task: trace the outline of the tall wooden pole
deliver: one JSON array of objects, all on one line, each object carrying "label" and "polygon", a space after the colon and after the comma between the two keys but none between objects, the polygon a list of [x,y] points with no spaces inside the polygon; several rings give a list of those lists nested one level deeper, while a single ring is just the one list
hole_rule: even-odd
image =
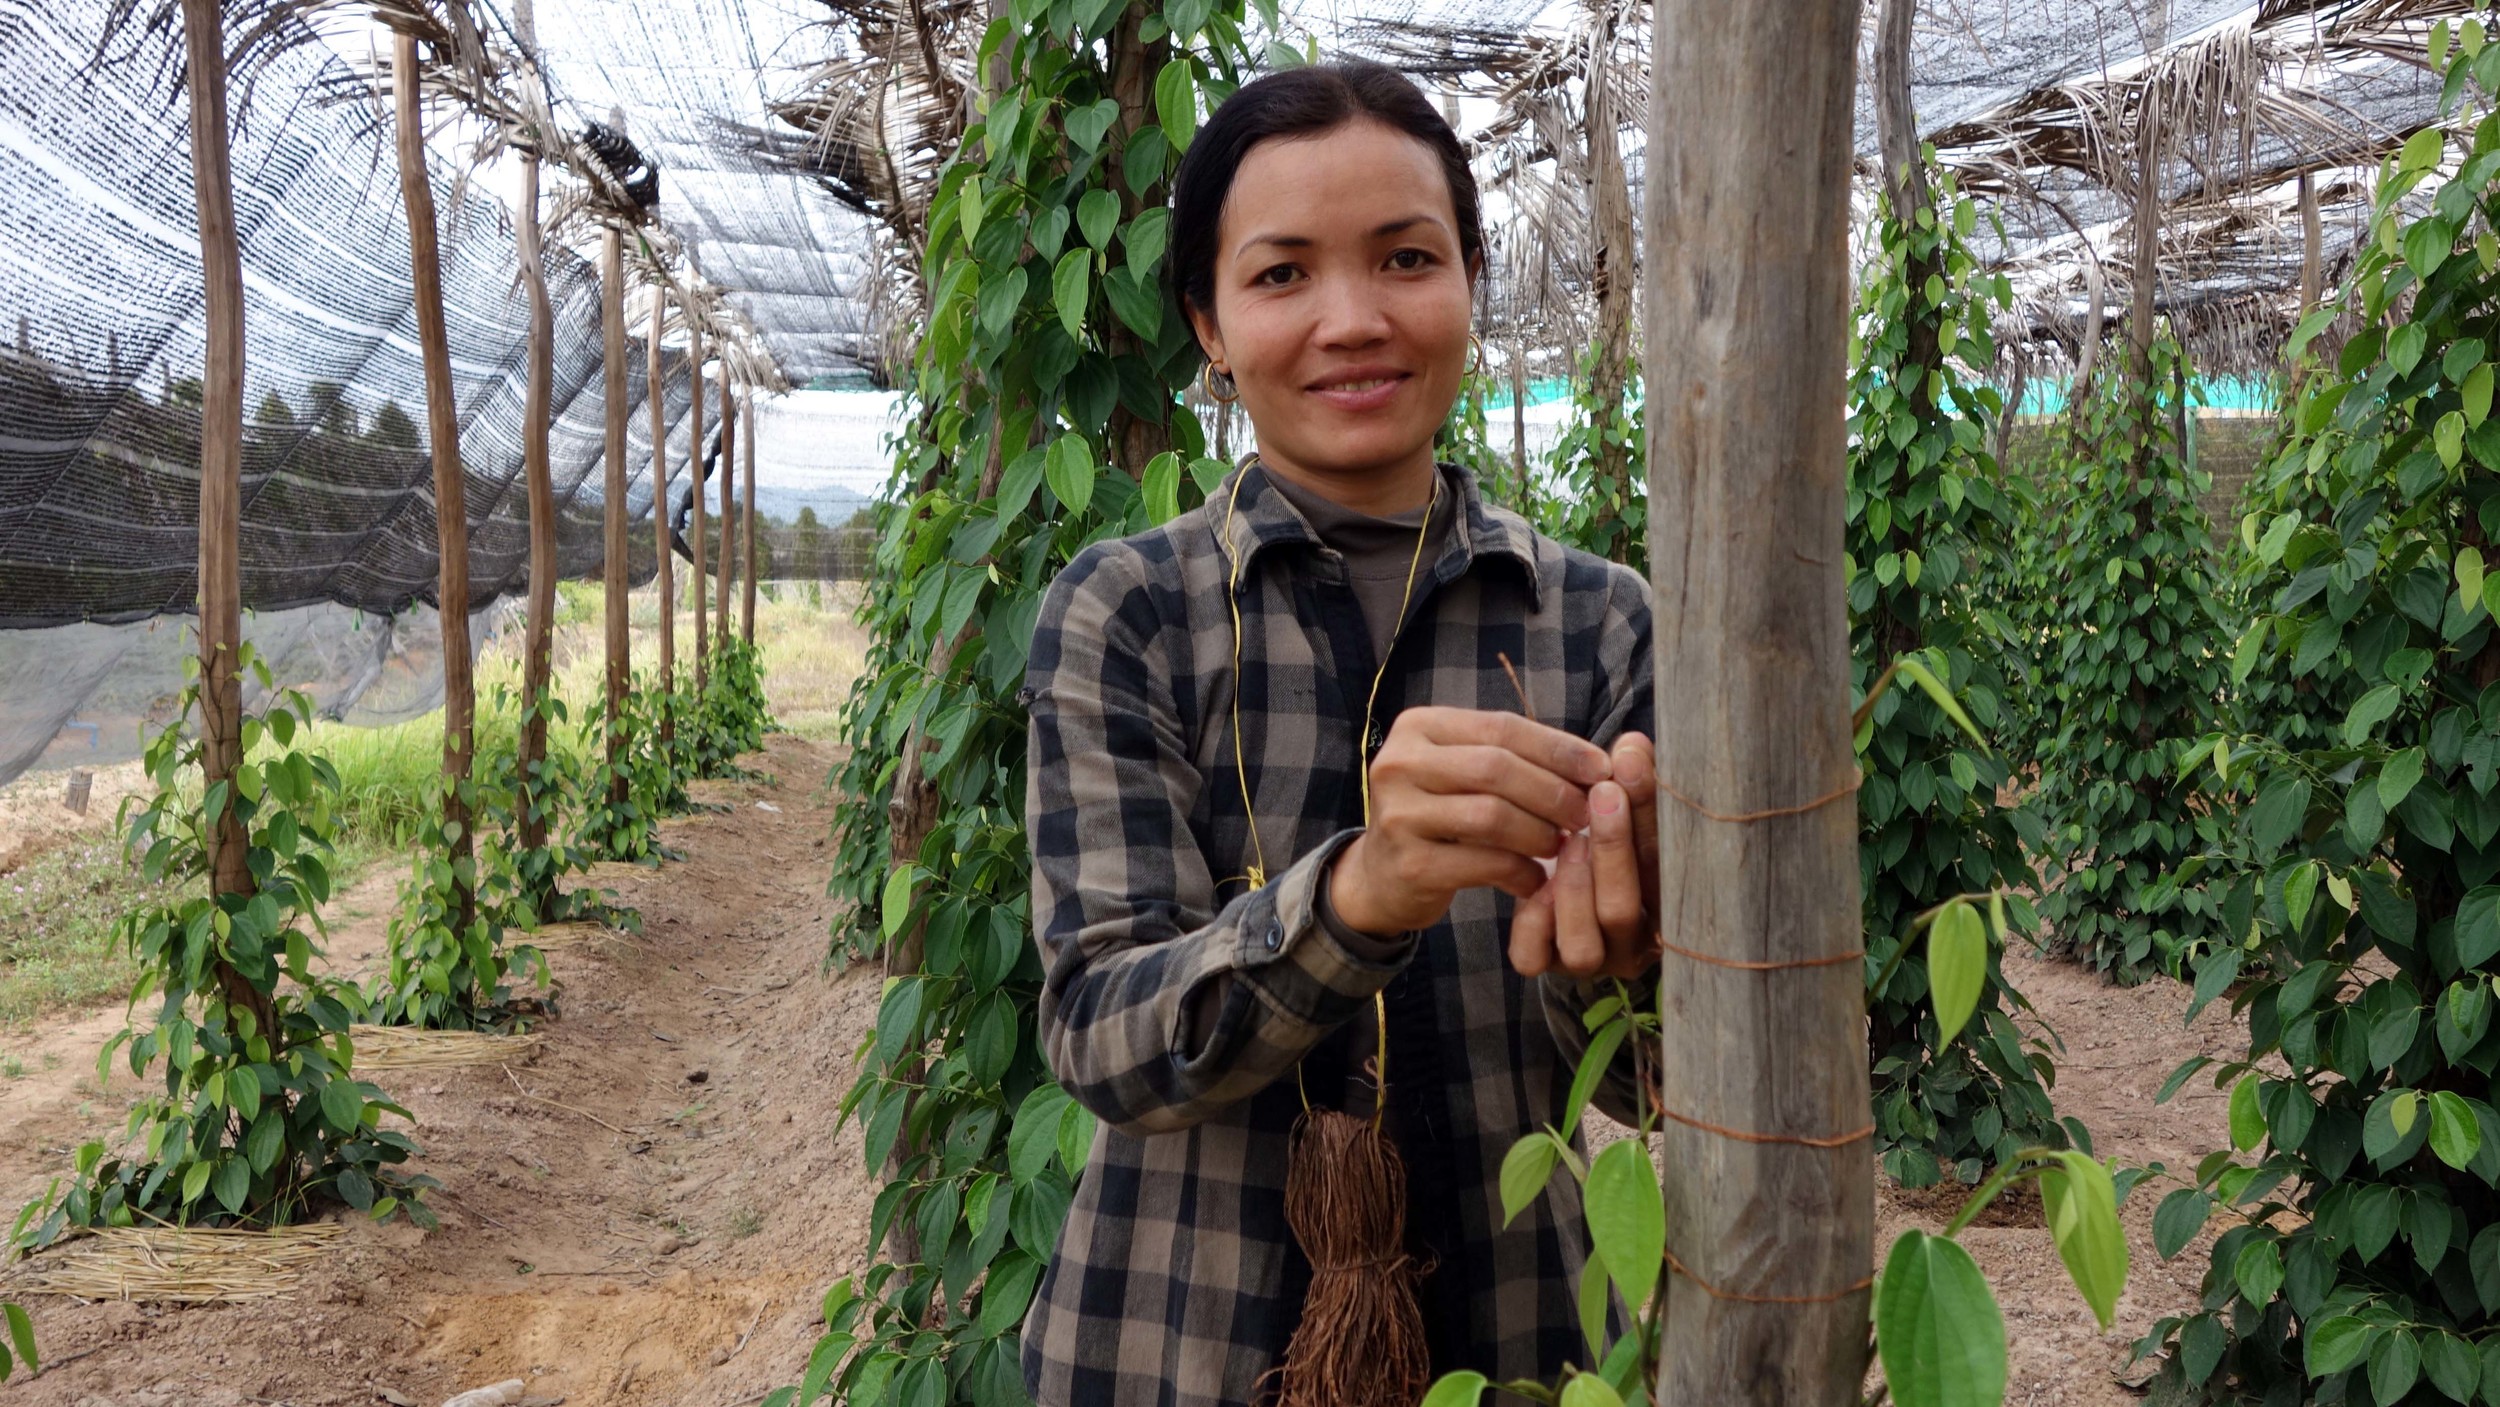
[{"label": "tall wooden pole", "polygon": [[[1718,0],[1658,0],[1648,152],[1645,300],[1659,764],[1662,782],[1698,804],[1661,804],[1662,926],[1712,962],[1669,953],[1662,983],[1667,1228],[1680,1272],[1667,1277],[1661,1407],[1837,1407],[1858,1402],[1866,1360],[1874,1171],[1865,1044],[1862,942],[1843,565],[1848,248],[1858,0],[1727,6]],[[1777,811],[1751,823],[1711,818],[1730,814]]]},{"label": "tall wooden pole", "polygon": [[2322,293],[2322,240],[2320,212],[2313,173],[2304,170],[2298,177],[2297,190],[2303,237],[2300,294],[2300,312],[2304,317],[2317,305]]},{"label": "tall wooden pole", "polygon": [[[1587,89],[1587,131],[1597,321],[1595,357],[1591,367],[1591,405],[1600,416],[1612,416],[1625,400],[1634,352],[1632,342],[1638,272],[1634,254],[1634,219],[1620,142],[1621,112],[1611,62],[1621,17],[1614,0],[1595,0],[1601,15],[1594,33]],[[1591,478],[1602,510],[1630,503],[1634,451],[1600,434]],[[1617,537],[1614,558],[1627,558],[1629,542]]]},{"label": "tall wooden pole", "polygon": [[705,504],[704,451],[703,339],[700,325],[689,315],[689,376],[691,393],[690,418],[691,536],[691,590],[695,635],[695,695],[700,698],[708,681],[708,653],[707,614],[704,598],[706,570],[707,525]]},{"label": "tall wooden pole", "polygon": [[521,153],[522,191],[517,221],[520,268],[530,307],[523,431],[523,465],[526,487],[529,559],[523,695],[526,713],[519,748],[519,833],[523,850],[540,850],[546,846],[551,798],[542,794],[537,780],[547,754],[547,721],[543,710],[552,675],[552,623],[556,590],[556,507],[550,460],[553,316],[545,281],[539,217],[540,158],[534,150]]},{"label": "tall wooden pole", "polygon": [[650,328],[647,350],[646,397],[649,409],[653,481],[653,506],[656,565],[655,585],[659,603],[658,623],[659,683],[662,701],[660,727],[664,749],[674,745],[675,602],[672,527],[673,512],[667,454],[663,336],[666,304],[666,290],[656,285],[651,290]]},{"label": "tall wooden pole", "polygon": [[626,511],[627,484],[626,465],[628,415],[621,231],[611,226],[603,233],[601,266],[604,393],[603,496],[607,753],[610,766],[610,800],[619,804],[627,798],[622,765],[626,748],[624,706],[630,684],[629,541]]},{"label": "tall wooden pole", "polygon": [[[412,34],[393,32],[393,82],[399,174],[409,225],[413,295],[426,390],[428,435],[438,523],[438,593],[445,703],[443,823],[457,832],[450,846],[455,873],[468,871],[475,851],[460,787],[470,776],[474,744],[474,686],[468,627],[468,536],[462,463],[442,291],[435,208],[425,159],[416,40]],[[465,930],[474,918],[474,887],[455,880],[458,927]]]},{"label": "tall wooden pole", "polygon": [[[201,734],[204,786],[230,785],[242,761],[241,732],[239,536],[245,358],[243,291],[237,226],[233,206],[222,18],[217,0],[182,0],[189,94],[196,211],[203,259],[206,332],[202,383],[198,566]],[[208,838],[212,889],[218,895],[249,895],[257,889],[248,866],[248,840],[235,808],[223,808]],[[276,1039],[270,1000],[233,967],[220,961],[215,976],[229,1010],[250,1013],[259,1033]]]},{"label": "tall wooden pole", "polygon": [[744,462],[742,468],[742,554],[744,565],[742,577],[741,638],[747,644],[753,644],[757,596],[755,439],[754,426],[755,410],[753,389],[749,388],[742,401],[742,426],[738,438]]},{"label": "tall wooden pole", "polygon": [[736,506],[733,500],[738,419],[726,359],[718,384],[720,432],[719,477],[721,538],[715,590],[716,606],[715,639],[725,648],[730,638],[730,607],[732,579],[737,569],[737,550],[733,534],[736,527]]}]

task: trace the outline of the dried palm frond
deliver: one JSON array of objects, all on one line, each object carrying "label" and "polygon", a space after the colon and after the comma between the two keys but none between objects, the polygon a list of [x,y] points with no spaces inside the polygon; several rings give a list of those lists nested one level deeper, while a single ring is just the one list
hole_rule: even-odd
[{"label": "dried palm frond", "polygon": [[[287,54],[320,45],[321,39],[307,19],[333,0],[219,0],[226,33],[224,48],[230,85],[228,103],[230,120],[239,131],[251,124],[258,81]],[[91,63],[95,68],[126,69],[143,63],[150,69],[143,82],[147,90],[171,101],[186,90],[188,79],[180,0],[109,0]]]},{"label": "dried palm frond", "polygon": [[926,315],[927,291],[921,276],[929,211],[942,170],[958,149],[972,113],[977,47],[991,13],[979,0],[826,0],[833,56],[801,71],[794,93],[767,106],[774,118],[807,135],[801,144],[757,143],[759,152],[810,179],[840,203],[878,222],[867,253],[868,272],[860,294],[889,371],[907,363]]},{"label": "dried palm frond", "polygon": [[173,1228],[108,1228],[82,1234],[33,1259],[8,1281],[12,1291],[73,1296],[84,1299],[199,1304],[273,1298],[297,1288],[305,1270],[332,1256],[343,1228],[335,1223],[319,1222],[262,1230]]},{"label": "dried palm frond", "polygon": [[643,281],[668,289],[670,313],[666,329],[700,329],[708,355],[719,357],[733,382],[777,394],[787,392],[791,386],[751,319],[731,302],[727,290],[697,275],[682,239],[655,221],[629,232],[624,244],[625,260]]},{"label": "dried palm frond", "polygon": [[542,1046],[545,1038],[535,1033],[506,1035],[471,1031],[432,1030],[412,1027],[355,1025],[348,1032],[354,1051],[354,1069],[361,1074],[382,1071],[489,1066],[525,1061]]},{"label": "dried palm frond", "polygon": [[1599,308],[1605,289],[1629,294],[1637,223],[1630,220],[1623,156],[1624,134],[1642,130],[1649,102],[1648,8],[1644,0],[1582,0],[1556,29],[1516,30],[1412,20],[1358,22],[1347,31],[1346,48],[1494,105],[1492,118],[1464,135],[1487,204],[1509,211],[1488,229],[1494,289],[1484,310],[1486,336],[1496,344],[1516,343],[1514,332],[1532,333],[1542,347],[1627,342],[1620,307]]}]

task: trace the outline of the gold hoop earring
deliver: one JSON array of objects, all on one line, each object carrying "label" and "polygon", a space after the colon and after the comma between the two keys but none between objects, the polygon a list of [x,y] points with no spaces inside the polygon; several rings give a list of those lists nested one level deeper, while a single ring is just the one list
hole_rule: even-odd
[{"label": "gold hoop earring", "polygon": [[[1200,379],[1202,389],[1209,398],[1221,404],[1228,405],[1236,403],[1239,398],[1239,392],[1228,373],[1221,372],[1211,361],[1204,365]],[[1219,376],[1224,390],[1217,389]]]},{"label": "gold hoop earring", "polygon": [[1470,338],[1471,358],[1465,374],[1472,376],[1482,374],[1484,369],[1485,348],[1481,337],[1471,333]]}]

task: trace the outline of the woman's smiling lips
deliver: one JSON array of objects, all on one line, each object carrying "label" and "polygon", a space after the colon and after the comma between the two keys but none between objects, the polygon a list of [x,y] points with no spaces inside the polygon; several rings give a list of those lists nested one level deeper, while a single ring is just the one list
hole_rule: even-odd
[{"label": "woman's smiling lips", "polygon": [[1379,409],[1390,403],[1411,374],[1398,368],[1379,366],[1363,366],[1332,373],[1307,387],[1308,391],[1336,409],[1349,412],[1365,412]]}]

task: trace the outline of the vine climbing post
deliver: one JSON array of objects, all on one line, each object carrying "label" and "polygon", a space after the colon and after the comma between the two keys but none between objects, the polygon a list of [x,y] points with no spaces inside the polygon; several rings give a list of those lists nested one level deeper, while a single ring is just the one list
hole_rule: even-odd
[{"label": "vine climbing post", "polygon": [[658,611],[659,689],[661,698],[660,733],[664,749],[674,746],[674,723],[675,607],[671,494],[666,447],[667,427],[663,336],[666,306],[666,290],[654,284],[652,292],[646,375],[653,477],[653,505]]},{"label": "vine climbing post", "polygon": [[552,629],[556,589],[556,506],[550,462],[550,432],[553,367],[553,313],[546,287],[539,213],[541,157],[533,147],[521,152],[522,192],[516,220],[520,274],[531,307],[526,347],[527,373],[522,434],[528,517],[528,590],[525,635],[522,727],[517,769],[520,848],[534,852],[546,848],[551,800],[544,788],[547,737],[546,696],[551,678]]},{"label": "vine climbing post", "polygon": [[[474,748],[474,687],[468,625],[468,548],[464,482],[442,289],[435,208],[425,156],[417,41],[412,33],[394,31],[392,80],[399,175],[409,226],[413,296],[426,390],[428,436],[438,531],[438,593],[445,701],[442,824],[450,835],[450,859],[456,876],[473,872],[474,847],[463,789],[469,779]],[[458,928],[465,930],[475,917],[474,883],[455,878]]]},{"label": "vine climbing post", "polygon": [[707,529],[704,490],[704,407],[702,367],[704,354],[702,331],[691,304],[687,310],[689,341],[690,427],[689,437],[691,566],[690,573],[695,640],[694,644],[695,696],[700,700],[708,680],[708,619],[704,601]]},{"label": "vine climbing post", "polygon": [[[203,260],[206,345],[204,349],[198,549],[198,592],[203,781],[206,788],[231,787],[242,760],[239,549],[245,348],[239,238],[233,207],[222,21],[216,0],[182,0],[195,194]],[[238,811],[230,804],[219,811],[209,837],[213,894],[252,894],[247,841]],[[217,977],[229,1004],[253,1013],[263,1033],[271,1029],[270,1003],[253,985],[221,961]]]},{"label": "vine climbing post", "polygon": [[754,433],[754,392],[751,386],[742,401],[743,424],[738,438],[743,458],[742,577],[741,640],[753,644],[757,589],[755,448]]},{"label": "vine climbing post", "polygon": [[600,269],[602,304],[604,417],[603,465],[604,599],[607,746],[612,804],[626,800],[624,705],[630,685],[629,583],[626,455],[628,418],[621,231],[611,226],[603,232]]},{"label": "vine climbing post", "polygon": [[737,415],[726,356],[718,384],[720,439],[718,457],[721,537],[718,566],[716,570],[714,635],[717,647],[726,647],[729,641],[731,586],[736,571],[734,487]]},{"label": "vine climbing post", "polygon": [[1650,416],[1650,513],[1662,791],[1691,800],[1661,804],[1661,925],[1688,953],[1669,953],[1661,992],[1669,1275],[1658,1402],[1672,1406],[1834,1407],[1859,1401],[1866,1359],[1873,1202],[1854,788],[1858,777],[1849,728],[1849,645],[1842,584],[1850,164],[1859,5],[1849,0],[1729,7],[1710,0],[1664,0],[1656,7],[1644,301]]}]

